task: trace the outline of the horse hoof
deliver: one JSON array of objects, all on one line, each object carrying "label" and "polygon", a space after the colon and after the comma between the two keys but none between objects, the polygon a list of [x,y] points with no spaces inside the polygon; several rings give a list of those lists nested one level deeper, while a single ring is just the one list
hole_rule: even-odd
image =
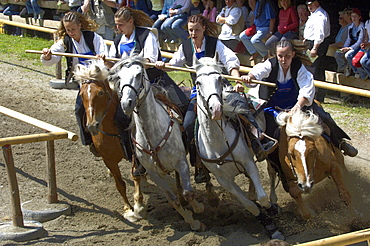
[{"label": "horse hoof", "polygon": [[191,224],[191,228],[193,231],[204,232],[206,227],[205,226],[205,225],[198,220],[194,220],[192,226]]},{"label": "horse hoof", "polygon": [[134,209],[134,216],[138,219],[142,219],[146,217],[147,213],[147,212],[144,206],[136,206],[135,204]]},{"label": "horse hoof", "polygon": [[123,215],[123,217],[127,220],[131,222],[135,222],[141,219],[137,217],[136,216],[134,212],[135,211],[130,210],[128,211],[126,211]]},{"label": "horse hoof", "polygon": [[277,230],[271,235],[271,239],[274,239],[285,240],[285,239],[284,235],[279,231]]}]

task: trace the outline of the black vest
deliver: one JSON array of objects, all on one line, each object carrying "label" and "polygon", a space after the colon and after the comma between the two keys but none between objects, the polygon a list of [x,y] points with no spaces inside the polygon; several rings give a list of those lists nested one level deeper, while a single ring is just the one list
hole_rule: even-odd
[{"label": "black vest", "polygon": [[[263,79],[263,81],[275,83],[277,86],[278,82],[277,80],[279,68],[279,64],[276,57],[269,59],[270,63],[271,61],[272,69],[270,73],[270,74],[267,78]],[[297,89],[299,90],[299,86],[297,81],[297,77],[299,69],[301,68],[302,62],[297,58],[293,58],[292,61],[290,69],[292,79]],[[269,87],[265,85],[260,85],[259,94],[260,99],[269,100],[274,93],[276,91],[277,87]]]},{"label": "black vest", "polygon": [[[183,45],[183,52],[185,56],[185,60],[186,60],[185,64],[190,67],[193,65],[193,59],[194,51],[192,43],[191,38],[189,38],[182,43]],[[215,55],[216,49],[216,45],[218,40],[219,39],[214,37],[205,35],[205,57],[212,57],[212,59]],[[190,74],[194,84],[196,78],[196,74],[192,73]]]},{"label": "black vest", "polygon": [[[149,28],[136,27],[135,32],[135,42],[134,53],[136,54],[140,54],[145,45],[145,41],[149,34],[150,30]],[[149,80],[152,81],[157,78],[163,74],[163,70],[153,67],[149,67],[151,68],[146,69]],[[115,38],[114,40],[114,44],[116,49],[116,58],[121,58],[121,56],[119,53],[119,49],[118,44],[119,44],[122,37],[122,34],[118,34]],[[157,61],[162,60],[162,58],[160,50],[158,52],[158,56]]]},{"label": "black vest", "polygon": [[[83,36],[86,43],[86,44],[91,51],[96,55],[95,48],[93,43],[94,37],[94,32],[88,31],[82,31]],[[73,57],[66,57],[67,64],[67,68],[65,72],[65,78],[66,82],[68,82],[71,76],[70,75],[71,72],[73,68],[72,69],[73,61]],[[64,51],[67,53],[73,53],[73,43],[71,39],[67,34],[64,38],[64,45],[66,50]]]}]

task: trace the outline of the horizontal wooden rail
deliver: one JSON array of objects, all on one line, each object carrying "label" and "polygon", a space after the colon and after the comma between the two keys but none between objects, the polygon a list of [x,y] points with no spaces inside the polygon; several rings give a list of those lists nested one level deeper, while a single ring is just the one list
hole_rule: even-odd
[{"label": "horizontal wooden rail", "polygon": [[68,137],[68,133],[64,131],[65,132],[53,132],[37,134],[28,135],[11,137],[1,138],[0,139],[0,146],[11,145],[21,144],[46,141],[69,138]]},{"label": "horizontal wooden rail", "polygon": [[49,132],[66,132],[68,136],[67,135],[68,139],[69,139],[73,141],[77,141],[78,137],[75,133],[71,132],[44,122],[31,117],[20,113],[2,106],[0,106],[0,113],[7,115],[11,117],[19,120],[34,126],[40,128]]},{"label": "horizontal wooden rail", "polygon": [[[352,94],[365,97],[370,97],[370,91],[368,90],[341,85],[324,82],[315,80],[314,82],[316,87],[327,89],[335,91],[343,92]],[[89,59],[99,59],[98,57],[94,56],[76,54],[66,53],[54,52],[53,55],[73,57],[79,57]],[[194,69],[185,68],[181,67],[170,66],[166,66],[167,69],[180,71],[192,73],[197,73]],[[260,81],[256,80],[252,80],[253,84],[254,83],[265,85],[272,87],[276,87],[275,83]],[[242,81],[242,79],[238,77],[226,75],[222,74],[224,78],[236,81]],[[24,52],[29,53],[42,54],[42,51],[32,50],[27,50]],[[106,58],[106,60],[111,61],[118,61],[121,59],[115,58]],[[145,63],[145,65],[154,66],[154,63]]]},{"label": "horizontal wooden rail", "polygon": [[319,246],[323,245],[328,246],[343,246],[353,244],[370,240],[370,228],[358,231],[344,234],[327,238],[309,242],[298,244],[296,245],[303,246]]},{"label": "horizontal wooden rail", "polygon": [[49,28],[37,26],[22,23],[6,20],[0,19],[0,23],[4,23],[3,24],[15,26],[27,29],[38,31],[53,34],[57,32],[57,30],[55,29]]}]

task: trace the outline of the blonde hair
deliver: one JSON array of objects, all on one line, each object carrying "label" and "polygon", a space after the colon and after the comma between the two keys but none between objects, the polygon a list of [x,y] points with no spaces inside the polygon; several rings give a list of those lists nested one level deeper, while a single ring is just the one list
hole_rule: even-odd
[{"label": "blonde hair", "polygon": [[198,23],[205,27],[205,31],[204,35],[217,37],[218,35],[218,31],[217,24],[213,22],[212,22],[201,14],[196,14],[198,15],[193,15],[188,18],[188,23]]},{"label": "blonde hair", "polygon": [[132,19],[135,26],[142,26],[151,27],[153,24],[154,23],[152,19],[146,14],[142,11],[140,10],[136,10],[131,8],[125,7],[123,7],[118,10],[117,11],[114,16],[116,18],[122,19],[126,21],[128,21]]},{"label": "blonde hair", "polygon": [[[280,2],[283,0],[278,0],[278,6],[279,8],[283,8]],[[288,4],[288,8],[289,7],[293,4],[291,4],[291,0],[287,0]]]},{"label": "blonde hair", "polygon": [[81,30],[95,31],[99,28],[95,21],[92,20],[87,17],[86,17],[80,13],[74,11],[70,11],[65,14],[62,19],[60,23],[60,25],[57,32],[59,39],[63,39],[67,35],[64,23],[67,22],[73,22],[77,24],[77,25],[81,24]]}]

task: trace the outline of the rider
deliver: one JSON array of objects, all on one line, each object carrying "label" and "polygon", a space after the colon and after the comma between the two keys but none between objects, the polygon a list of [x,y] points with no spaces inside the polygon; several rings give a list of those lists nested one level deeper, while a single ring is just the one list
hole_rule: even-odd
[{"label": "rider", "polygon": [[[219,54],[220,60],[224,67],[225,73],[228,73],[236,77],[240,77],[239,70],[240,63],[234,52],[225,46],[219,39],[215,37],[217,32],[217,27],[215,23],[210,21],[205,17],[199,14],[188,17],[188,29],[190,37],[181,44],[177,52],[176,51],[167,65],[176,66],[182,66],[185,64],[188,66],[192,66],[193,62],[193,53],[199,59],[202,57],[214,57],[216,52]],[[196,90],[194,86],[191,101],[187,110],[184,121],[184,127],[187,134],[187,143],[190,156],[190,161],[192,165],[196,167],[196,182],[205,182],[205,177],[201,168],[196,166],[196,154],[195,144],[193,140],[194,136],[194,129],[196,117],[195,106],[196,108]],[[263,140],[262,146],[259,150],[254,150],[257,152],[271,148],[274,144],[274,142],[264,138]],[[258,127],[250,113],[246,117],[254,126]],[[163,69],[166,64],[161,61],[157,61],[156,66]],[[195,74],[191,74],[193,85],[195,84]],[[253,144],[254,149],[258,149],[259,145]],[[246,104],[241,96],[240,103]],[[226,86],[230,84],[226,79],[225,82]],[[245,104],[243,108],[248,108]]]},{"label": "rider", "polygon": [[[126,7],[124,7],[115,12],[115,19],[116,27],[119,33],[114,40],[114,45],[111,46],[109,52],[109,57],[122,58],[135,54],[142,54],[142,56],[147,62],[154,63],[159,59],[161,59],[160,51],[157,38],[150,28],[153,24],[153,20],[142,11]],[[170,100],[183,112],[185,112],[188,104],[188,100],[186,96],[176,84],[168,75],[167,73],[154,67],[145,67],[150,81],[159,84],[169,91],[168,95]],[[135,172],[134,170],[134,175],[144,174],[145,170],[143,166],[139,165]],[[113,63],[105,60],[106,67],[112,67]],[[127,118],[123,113],[122,109],[119,107],[119,111],[123,118]],[[123,119],[126,123],[126,127],[122,128],[121,131],[129,126],[129,122],[127,120]],[[126,141],[129,146],[131,141]]]},{"label": "rider", "polygon": [[[294,45],[288,40],[282,40],[276,45],[277,56],[267,60],[254,66],[252,70],[248,75],[242,76],[243,81],[249,86],[256,86],[251,84],[251,80],[263,80],[276,83],[277,88],[269,87],[262,85],[255,87],[258,92],[258,97],[268,101],[264,109],[264,115],[266,119],[266,133],[273,136],[278,127],[275,118],[281,109],[290,109],[292,113],[303,108],[311,108],[330,129],[330,138],[334,145],[343,151],[343,154],[353,157],[357,155],[358,151],[346,141],[351,139],[335,122],[331,117],[329,113],[325,112],[319,105],[314,102],[315,90],[313,76],[305,67],[303,63],[307,62],[307,57],[300,52],[296,52]],[[279,164],[277,150],[269,155],[269,159]],[[237,91],[244,91],[244,86],[240,83],[235,86]]]},{"label": "rider", "polygon": [[[58,34],[59,40],[50,47],[52,48],[44,48],[42,51],[41,60],[43,65],[50,66],[60,61],[61,56],[52,55],[53,52],[62,52],[75,54],[99,56],[107,55],[106,46],[102,37],[93,32],[98,27],[94,21],[85,18],[82,14],[72,11],[65,14],[60,23],[60,26],[58,30]],[[82,103],[82,99],[78,94],[76,99],[75,112],[76,117],[80,130],[81,144],[90,146],[90,151],[96,156],[100,156],[93,144],[91,134],[85,128],[83,124],[83,117],[86,112]],[[65,78],[66,84],[69,83],[73,76],[73,70],[76,64],[83,64],[88,59],[72,57],[66,57],[67,65]]]}]

